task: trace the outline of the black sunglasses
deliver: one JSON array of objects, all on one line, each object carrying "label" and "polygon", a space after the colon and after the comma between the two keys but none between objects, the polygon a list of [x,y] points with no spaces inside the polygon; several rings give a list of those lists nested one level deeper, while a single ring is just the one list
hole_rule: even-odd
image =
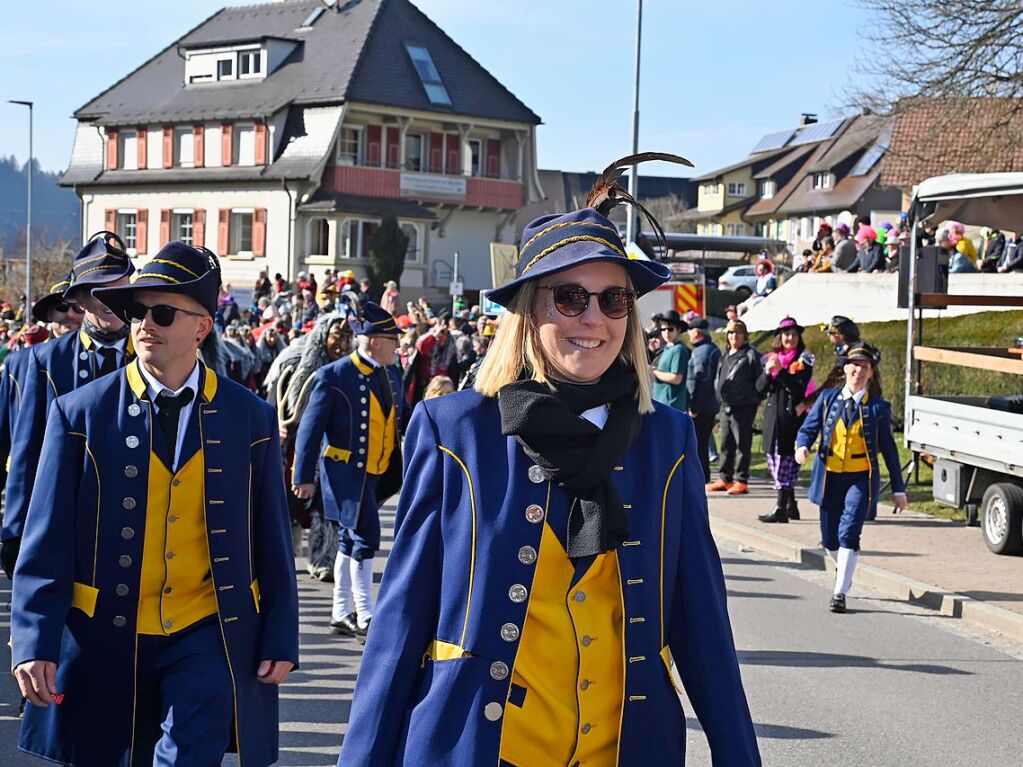
[{"label": "black sunglasses", "polygon": [[150,312],[154,321],[158,326],[169,327],[174,323],[177,312],[196,317],[203,317],[207,315],[161,304],[150,306],[134,301],[128,304],[126,308],[126,314],[130,322],[141,323]]},{"label": "black sunglasses", "polygon": [[555,308],[564,316],[573,317],[583,314],[588,307],[592,296],[598,296],[598,306],[604,315],[612,319],[620,319],[632,313],[637,293],[625,287],[611,286],[599,292],[591,292],[577,284],[568,283],[554,286],[538,286],[542,289],[552,291]]},{"label": "black sunglasses", "polygon": [[72,311],[80,314],[84,314],[85,310],[80,304],[63,300],[61,300],[54,304],[54,310],[58,312],[65,313]]}]

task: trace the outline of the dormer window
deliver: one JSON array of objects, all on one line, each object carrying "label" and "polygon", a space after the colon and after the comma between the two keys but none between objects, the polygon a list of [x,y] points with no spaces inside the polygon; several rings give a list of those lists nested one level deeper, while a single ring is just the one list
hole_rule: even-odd
[{"label": "dormer window", "polygon": [[234,57],[219,59],[217,62],[217,80],[234,79],[235,76],[234,69]]},{"label": "dormer window", "polygon": [[407,44],[406,49],[426,92],[431,104],[450,107],[452,103],[447,90],[433,61],[429,50],[423,46]]},{"label": "dormer window", "polygon": [[262,55],[259,49],[254,51],[243,51],[238,54],[238,72],[240,78],[260,76],[262,68],[261,63]]},{"label": "dormer window", "polygon": [[776,194],[776,181],[769,179],[767,180],[760,181],[758,190],[759,196],[763,199],[770,199]]},{"label": "dormer window", "polygon": [[833,175],[829,172],[818,172],[813,174],[813,188],[816,190],[828,190],[832,188],[833,184]]}]

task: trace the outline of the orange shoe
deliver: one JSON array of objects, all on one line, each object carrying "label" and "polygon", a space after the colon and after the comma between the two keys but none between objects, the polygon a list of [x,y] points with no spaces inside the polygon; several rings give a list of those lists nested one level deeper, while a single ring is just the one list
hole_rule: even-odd
[{"label": "orange shoe", "polygon": [[714,481],[706,484],[706,490],[709,492],[717,492],[726,491],[732,487],[733,483],[726,482],[720,478]]},{"label": "orange shoe", "polygon": [[731,484],[727,491],[727,495],[739,495],[748,493],[748,485],[744,482],[738,481]]}]

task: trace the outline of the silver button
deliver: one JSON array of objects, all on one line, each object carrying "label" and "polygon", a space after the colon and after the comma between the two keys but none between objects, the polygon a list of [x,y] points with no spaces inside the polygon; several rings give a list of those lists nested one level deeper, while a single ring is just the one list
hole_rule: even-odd
[{"label": "silver button", "polygon": [[489,702],[484,709],[484,716],[489,721],[498,721],[501,717],[503,713],[503,708],[501,704],[496,702]]},{"label": "silver button", "polygon": [[365,453],[365,448],[360,448],[358,452],[360,455],[364,455]]},{"label": "silver button", "polygon": [[170,551],[172,552],[167,552],[166,557],[166,559],[170,560],[174,558],[176,556],[174,552]]},{"label": "silver button", "polygon": [[135,532],[132,528],[128,527],[124,527],[121,531],[121,537],[126,540],[131,540],[134,536]]},{"label": "silver button", "polygon": [[173,478],[172,483],[171,483],[173,487],[177,487],[181,484],[181,480],[176,478],[174,480]]},{"label": "silver button", "polygon": [[584,723],[580,731],[584,734],[588,734],[591,730],[592,729],[590,724],[588,723]]},{"label": "silver button", "polygon": [[129,592],[129,587],[125,584],[118,584],[115,589],[115,592],[117,595],[122,597],[127,595]]},{"label": "silver button", "polygon": [[518,552],[518,560],[522,563],[528,565],[532,564],[536,561],[537,553],[533,547],[529,546],[522,546]]},{"label": "silver button", "polygon": [[503,640],[507,642],[513,642],[517,640],[519,636],[519,629],[514,623],[506,623],[501,628],[500,633]]},{"label": "silver button", "polygon": [[125,438],[125,443],[128,448],[134,448],[138,447],[139,443],[139,438],[133,435],[132,435]]},{"label": "silver button", "polygon": [[366,440],[366,439],[365,435],[361,435],[359,438],[360,443],[361,442],[365,442]]},{"label": "silver button", "polygon": [[580,681],[580,689],[584,691],[587,690],[590,685],[590,681],[588,679],[584,679]]},{"label": "silver button", "polygon": [[128,412],[130,416],[138,416],[141,411],[140,405],[133,403],[128,406]]},{"label": "silver button", "polygon": [[165,620],[163,624],[166,629],[170,629],[173,625],[173,621],[169,620]]},{"label": "silver button", "polygon": [[509,588],[508,594],[511,601],[515,603],[521,603],[526,600],[528,593],[526,587],[520,584],[515,584]]},{"label": "silver button", "polygon": [[178,517],[174,514],[170,514],[168,517],[168,521],[169,523],[173,523],[177,521]]},{"label": "silver button", "polygon": [[166,594],[171,594],[174,588],[170,587],[165,587],[163,591],[165,595]]},{"label": "silver button", "polygon": [[366,404],[367,400],[365,397],[361,397],[363,398],[360,398],[360,403],[362,404]]},{"label": "silver button", "polygon": [[363,430],[367,429],[367,424],[365,423],[361,423],[359,427]]},{"label": "silver button", "polygon": [[89,375],[88,371],[87,371],[83,369],[79,371],[79,377],[83,379],[87,378]]},{"label": "silver button", "polygon": [[582,646],[587,647],[591,645],[592,639],[589,635],[585,635],[580,639]]},{"label": "silver button", "polygon": [[363,411],[362,410],[361,415],[363,418],[368,417],[368,413],[367,411]]},{"label": "silver button", "polygon": [[579,591],[574,594],[575,601],[580,603],[585,601],[586,597],[585,592]]},{"label": "silver button", "polygon": [[122,507],[126,510],[132,510],[136,508],[136,500],[132,497],[125,497],[122,502]]},{"label": "silver button", "polygon": [[504,679],[508,676],[509,668],[503,661],[496,661],[490,665],[490,674],[492,678],[499,681]]},{"label": "silver button", "polygon": [[360,391],[366,391],[366,386],[364,385],[360,385],[359,388]]},{"label": "silver button", "polygon": [[540,505],[532,504],[526,508],[525,515],[527,520],[531,523],[538,523],[544,519],[544,510]]},{"label": "silver button", "polygon": [[545,481],[545,477],[542,468],[537,465],[533,465],[528,470],[528,477],[531,482],[538,484]]},{"label": "silver button", "polygon": [[358,462],[357,464],[357,468],[363,468],[364,464],[362,462]]},{"label": "silver button", "polygon": [[119,615],[114,617],[112,622],[115,627],[124,627],[127,622],[125,617]]},{"label": "silver button", "polygon": [[135,478],[138,474],[138,470],[136,466],[132,465],[127,465],[124,470],[124,473],[127,478]]},{"label": "silver button", "polygon": [[120,566],[126,568],[130,567],[132,563],[132,558],[128,555],[121,555],[118,560]]},{"label": "silver button", "polygon": [[87,360],[89,356],[87,352],[83,351],[79,353],[79,359],[83,361]]}]

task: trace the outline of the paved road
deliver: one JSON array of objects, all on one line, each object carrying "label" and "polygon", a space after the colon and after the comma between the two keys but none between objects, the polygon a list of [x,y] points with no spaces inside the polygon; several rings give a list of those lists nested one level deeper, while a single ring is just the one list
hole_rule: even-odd
[{"label": "paved road", "polygon": [[[1023,649],[960,628],[952,621],[854,589],[849,613],[841,617],[826,612],[830,583],[826,574],[765,560],[754,553],[723,547],[731,610],[748,694],[765,764],[799,767],[829,763],[845,767],[889,765],[965,765],[980,767],[1018,764],[1023,747]],[[325,629],[330,607],[329,587],[300,574],[302,609],[302,670],[292,675],[282,693],[281,765],[317,767],[335,764],[361,653],[355,641],[332,638]],[[14,680],[4,674],[0,680],[0,764],[13,767],[44,764],[16,753],[17,722]],[[690,717],[688,765],[710,765],[705,739],[694,717]],[[0,629],[6,642],[9,622],[5,611]],[[0,603],[7,604],[10,592],[2,590]],[[0,663],[9,664],[5,646]]]}]

